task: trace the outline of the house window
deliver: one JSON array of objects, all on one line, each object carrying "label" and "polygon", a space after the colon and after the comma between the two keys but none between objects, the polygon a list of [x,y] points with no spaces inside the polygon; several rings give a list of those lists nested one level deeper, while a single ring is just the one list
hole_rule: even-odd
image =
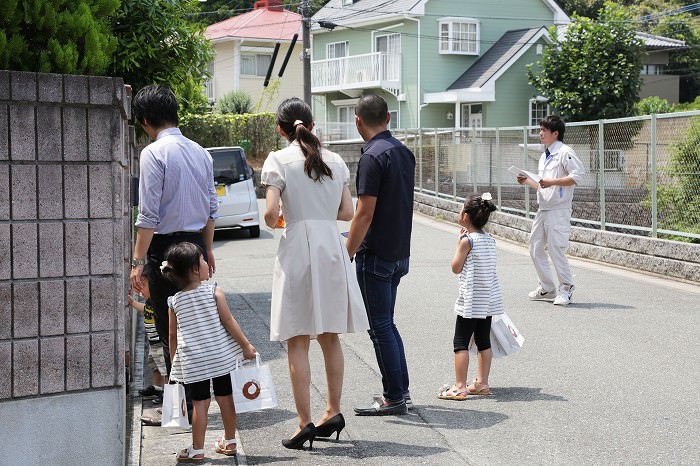
[{"label": "house window", "polygon": [[665,74],[665,65],[661,64],[648,64],[642,66],[641,75],[660,75]]},{"label": "house window", "polygon": [[210,73],[210,77],[205,81],[204,86],[204,92],[207,99],[210,104],[214,102],[215,100],[214,77],[214,62],[210,62],[208,66],[208,72]]},{"label": "house window", "polygon": [[271,55],[263,54],[241,54],[241,75],[250,76],[258,76],[265,77],[271,62]]},{"label": "house window", "polygon": [[337,107],[338,117],[338,128],[341,139],[351,139],[356,136],[355,115],[356,105],[346,105]]},{"label": "house window", "polygon": [[326,51],[326,58],[329,59],[340,58],[348,56],[349,49],[349,45],[347,41],[342,42],[338,42],[332,43],[327,44]]},{"label": "house window", "polygon": [[[604,149],[603,154],[604,171],[622,171],[624,164],[624,152],[620,150],[608,149]],[[591,150],[589,159],[590,161],[590,170],[598,173],[600,165],[600,156],[597,150]]]},{"label": "house window", "polygon": [[483,121],[483,104],[461,104],[461,121],[460,123],[462,128],[481,128]]},{"label": "house window", "polygon": [[393,34],[383,35],[379,35],[375,37],[375,50],[376,52],[392,54],[401,54],[401,45],[400,34],[395,33]]},{"label": "house window", "polygon": [[540,97],[529,100],[529,125],[537,128],[532,133],[538,133],[539,129],[540,121],[544,119],[550,112],[550,108],[547,99]]},{"label": "house window", "polygon": [[475,55],[479,55],[479,24],[477,20],[466,18],[445,18],[439,21],[439,52],[442,54],[452,54]]},{"label": "house window", "polygon": [[389,111],[390,119],[388,129],[393,130],[393,129],[397,129],[399,126],[399,111],[397,110],[392,110],[394,111]]}]

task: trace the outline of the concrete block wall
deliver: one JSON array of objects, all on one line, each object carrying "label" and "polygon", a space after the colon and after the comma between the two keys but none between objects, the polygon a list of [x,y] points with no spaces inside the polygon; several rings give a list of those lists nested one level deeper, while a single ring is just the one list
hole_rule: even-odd
[{"label": "concrete block wall", "polygon": [[[667,277],[672,277],[700,284],[700,245],[597,230],[579,227],[572,227],[568,255],[599,261]],[[497,211],[492,214],[487,230],[493,234],[524,245],[527,244],[532,224],[531,219]],[[457,223],[457,214],[462,206],[462,202],[456,202],[446,199],[439,199],[419,193],[415,193],[414,202],[414,209],[425,214]]]},{"label": "concrete block wall", "polygon": [[[130,230],[128,136],[129,102],[121,79],[0,71],[0,381],[0,414],[16,402],[30,403],[36,398],[107,389],[124,390],[125,323]],[[45,438],[57,435],[53,432],[33,438]]]}]

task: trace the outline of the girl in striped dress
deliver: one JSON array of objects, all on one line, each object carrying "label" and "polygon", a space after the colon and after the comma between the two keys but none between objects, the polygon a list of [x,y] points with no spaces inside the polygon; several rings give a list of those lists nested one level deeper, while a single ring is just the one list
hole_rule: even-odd
[{"label": "girl in striped dress", "polygon": [[212,282],[206,282],[209,278],[209,267],[199,246],[188,242],[183,242],[171,247],[161,268],[163,275],[177,285],[181,291],[168,298],[169,314],[169,343],[172,366],[170,379],[183,383],[193,402],[192,425],[193,444],[179,453],[177,457],[177,462],[200,462],[204,460],[204,444],[210,400],[210,383],[220,409],[224,428],[224,435],[216,441],[214,446],[217,453],[232,455],[236,453],[236,419],[230,374],[237,359],[254,359],[256,350],[250,343],[231,313],[223,291]]},{"label": "girl in striped dress", "polygon": [[[459,293],[453,310],[457,313],[453,344],[456,381],[453,385],[444,385],[437,396],[441,399],[465,400],[469,394],[476,395],[491,395],[488,380],[492,357],[490,334],[492,316],[504,313],[501,289],[496,272],[496,253],[495,242],[492,236],[481,230],[488,221],[491,212],[496,210],[489,192],[482,195],[475,194],[467,198],[458,219],[461,229],[455,254],[452,263],[452,271],[458,275]],[[467,384],[469,357],[468,347],[473,334],[478,351],[478,376],[471,385]]]}]

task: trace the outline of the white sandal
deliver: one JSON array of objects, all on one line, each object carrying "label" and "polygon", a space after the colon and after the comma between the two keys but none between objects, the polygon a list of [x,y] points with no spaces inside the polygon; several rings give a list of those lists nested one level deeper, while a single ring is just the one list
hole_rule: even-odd
[{"label": "white sandal", "polygon": [[[192,445],[182,450],[181,450],[177,456],[177,462],[192,463],[204,462],[204,449],[194,449]],[[197,455],[203,455],[199,458],[196,458]]]},{"label": "white sandal", "polygon": [[[222,434],[221,439],[215,442],[215,448],[216,452],[229,456],[235,455],[237,452],[237,439],[225,439],[225,434]],[[229,448],[229,445],[233,445],[233,448]]]}]

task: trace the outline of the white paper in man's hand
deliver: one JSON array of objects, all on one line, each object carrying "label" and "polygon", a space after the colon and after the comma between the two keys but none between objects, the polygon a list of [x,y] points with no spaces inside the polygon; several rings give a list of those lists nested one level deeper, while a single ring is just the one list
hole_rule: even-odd
[{"label": "white paper in man's hand", "polygon": [[536,183],[539,184],[540,180],[540,177],[536,174],[519,168],[514,166],[510,166],[512,167],[509,167],[508,171],[517,177],[520,176],[524,176]]}]

